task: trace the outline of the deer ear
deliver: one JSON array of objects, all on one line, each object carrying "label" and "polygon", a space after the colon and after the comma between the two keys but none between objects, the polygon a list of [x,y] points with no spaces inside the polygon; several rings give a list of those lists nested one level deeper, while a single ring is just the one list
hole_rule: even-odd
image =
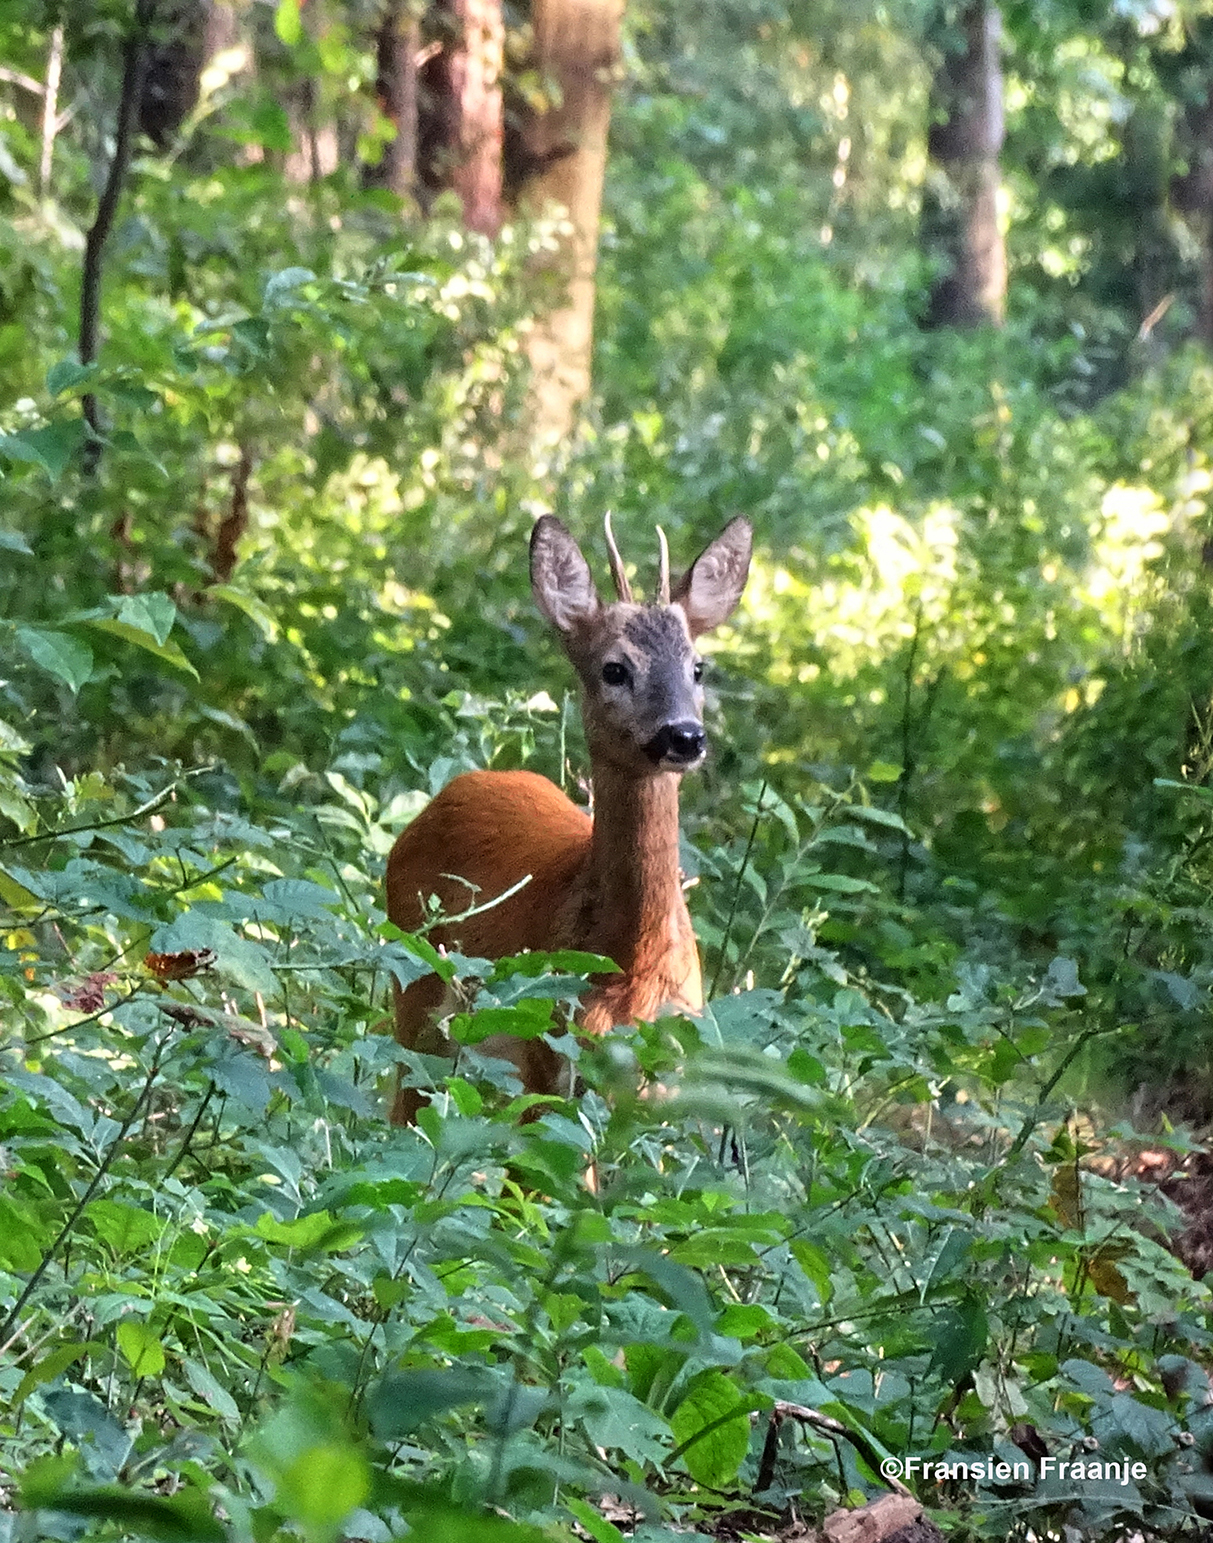
[{"label": "deer ear", "polygon": [[732,613],[739,601],[747,580],[752,548],[752,531],[749,521],[743,517],[737,517],[729,523],[718,537],[703,551],[673,590],[671,602],[684,610],[692,638],[716,628]]},{"label": "deer ear", "polygon": [[533,528],[530,545],[530,570],[533,595],[539,610],[563,635],[574,632],[597,615],[601,607],[589,567],[575,540],[559,519],[546,515],[538,520]]}]

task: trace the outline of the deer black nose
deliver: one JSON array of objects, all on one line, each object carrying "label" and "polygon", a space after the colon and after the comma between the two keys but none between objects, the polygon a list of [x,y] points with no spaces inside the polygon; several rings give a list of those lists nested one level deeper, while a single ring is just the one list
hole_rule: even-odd
[{"label": "deer black nose", "polygon": [[691,720],[664,725],[648,748],[653,759],[660,761],[671,761],[690,764],[696,761],[703,755],[706,744],[706,734],[701,724]]}]

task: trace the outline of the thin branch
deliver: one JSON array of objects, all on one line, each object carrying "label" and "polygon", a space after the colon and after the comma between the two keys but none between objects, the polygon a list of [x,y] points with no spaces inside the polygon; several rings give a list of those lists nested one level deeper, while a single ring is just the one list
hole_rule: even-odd
[{"label": "thin branch", "polygon": [[[80,309],[79,354],[81,364],[89,364],[97,357],[104,248],[111,229],[131,159],[138,107],[142,92],[147,56],[147,43],[156,0],[137,0],[133,25],[127,41],[112,160],[93,224],[87,235],[83,262]],[[88,472],[95,472],[100,452],[101,420],[95,396],[90,392],[82,397],[83,414],[94,436],[85,462]]]},{"label": "thin branch", "polygon": [[160,1055],[167,1042],[168,1035],[157,1046],[152,1063],[142,1088],[131,1110],[117,1132],[95,1174],[32,1275],[0,1330],[0,1341],[6,1341],[26,1305],[37,1288],[64,1241],[69,1237],[80,1217],[115,1160],[127,1134],[138,1118],[150,1093],[159,1069]]},{"label": "thin branch", "polygon": [[187,1131],[175,1157],[164,1175],[165,1180],[171,1177],[187,1154],[194,1137],[198,1130],[206,1110],[216,1090],[215,1082],[211,1081],[201,1102],[195,1117]]},{"label": "thin branch", "polygon": [[0,851],[8,851],[46,840],[55,840],[68,835],[99,830],[127,824],[155,811],[169,799],[184,779],[178,778],[147,802],[128,814],[72,827],[61,828],[0,843]]},{"label": "thin branch", "polygon": [[707,996],[709,1001],[714,998],[726,961],[734,922],[740,898],[742,886],[752,853],[760,824],[763,803],[769,783],[764,779],[757,798],[754,815],[742,860],[735,883],[717,964]]},{"label": "thin branch", "polygon": [[46,197],[50,187],[55,139],[61,123],[57,109],[64,50],[64,29],[61,23],[52,32],[43,99],[38,187],[39,196]]},{"label": "thin branch", "polygon": [[0,81],[18,86],[30,93],[39,96],[44,96],[44,86],[34,78],[23,73],[0,65]]}]

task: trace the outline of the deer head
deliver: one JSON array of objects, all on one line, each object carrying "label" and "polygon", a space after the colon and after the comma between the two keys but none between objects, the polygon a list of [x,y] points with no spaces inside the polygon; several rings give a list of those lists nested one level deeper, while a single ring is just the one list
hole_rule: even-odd
[{"label": "deer head", "polygon": [[722,623],[735,609],[747,579],[752,543],[750,522],[740,516],[729,523],[671,588],[665,538],[661,530],[658,599],[646,605],[635,602],[606,517],[607,542],[618,599],[606,605],[599,598],[588,563],[561,520],[543,515],[533,529],[530,550],[532,590],[539,609],[556,628],[583,687],[583,718],[592,761],[638,776],[692,770],[704,760],[707,743],[703,723],[702,661],[694,648],[695,639]]}]

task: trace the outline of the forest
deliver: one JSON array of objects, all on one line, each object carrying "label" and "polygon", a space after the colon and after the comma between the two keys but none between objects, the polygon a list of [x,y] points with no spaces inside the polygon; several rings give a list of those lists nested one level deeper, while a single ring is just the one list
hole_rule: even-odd
[{"label": "forest", "polygon": [[[1199,1539],[1213,1533],[1213,6],[1208,0],[553,0],[0,0],[0,1539],[476,1543],[892,1543]],[[701,958],[706,1006],[578,1037],[575,1014],[614,966],[592,949],[558,947],[480,958],[441,943],[440,909],[405,927],[388,920],[383,872],[394,842],[458,774],[529,769],[590,805],[590,754],[574,671],[532,596],[527,543],[563,521],[608,596],[608,515],[625,588],[658,599],[660,526],[676,579],[721,531],[753,527],[753,556],[740,606],[701,641],[708,758],[683,778],[677,861]],[[392,993],[436,975],[444,1006],[438,1049],[396,1041]],[[487,1039],[570,1056],[576,1084],[536,1093]],[[413,1124],[389,1120],[397,1088],[412,1097]]]}]

